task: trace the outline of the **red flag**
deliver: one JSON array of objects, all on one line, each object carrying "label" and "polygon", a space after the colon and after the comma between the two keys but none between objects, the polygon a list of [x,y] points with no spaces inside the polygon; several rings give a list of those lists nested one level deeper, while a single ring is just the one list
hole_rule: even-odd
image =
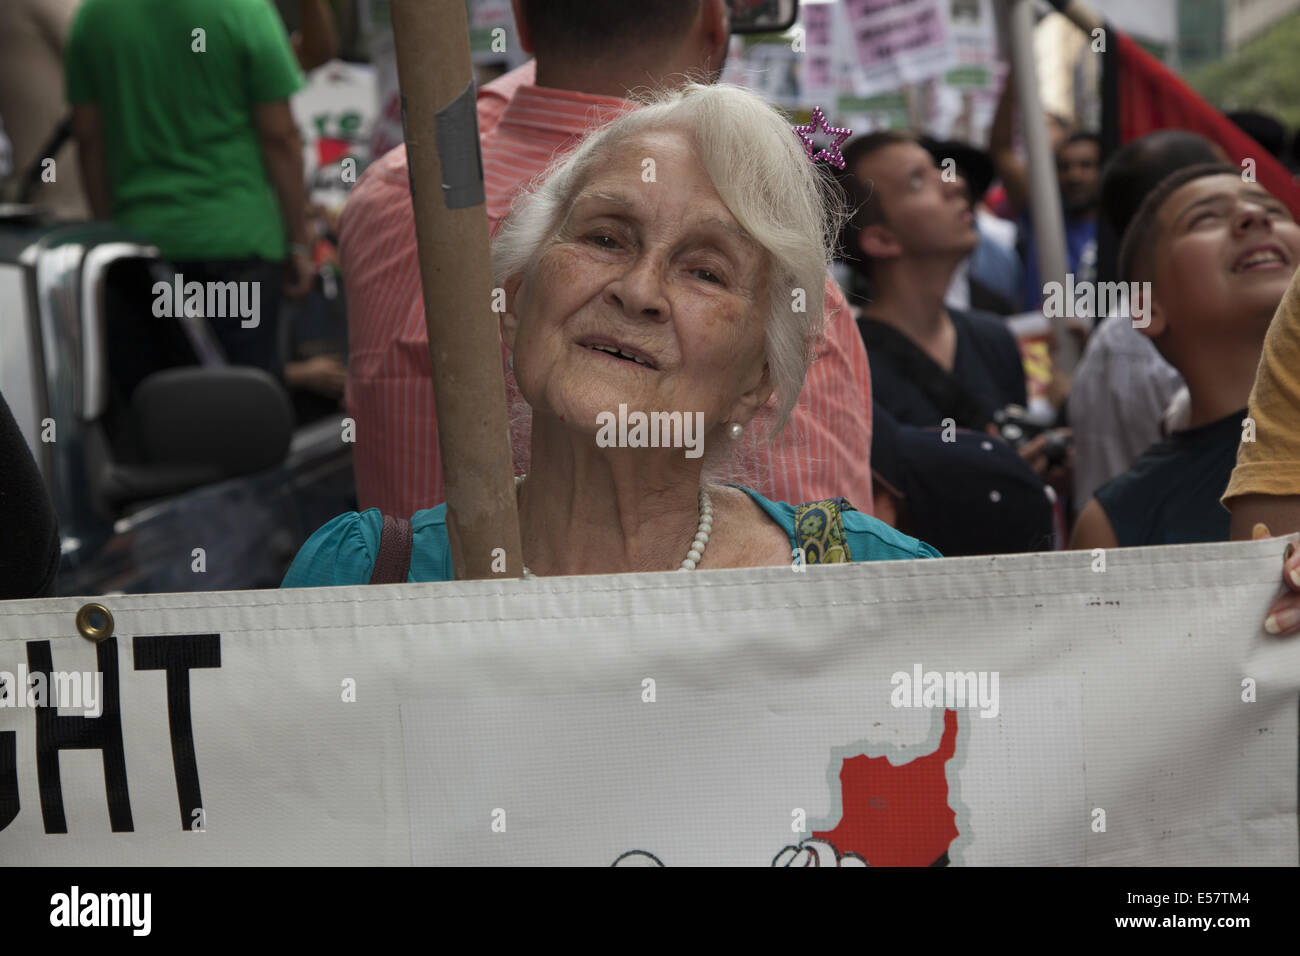
[{"label": "red flag", "polygon": [[1288,206],[1293,216],[1300,220],[1300,186],[1281,162],[1201,97],[1180,78],[1126,35],[1107,24],[1107,36],[1111,43],[1106,69],[1113,72],[1115,82],[1107,83],[1104,111],[1118,118],[1118,146],[1159,129],[1177,128],[1200,134],[1220,145],[1236,165],[1241,166],[1244,159],[1255,160],[1255,181]]}]

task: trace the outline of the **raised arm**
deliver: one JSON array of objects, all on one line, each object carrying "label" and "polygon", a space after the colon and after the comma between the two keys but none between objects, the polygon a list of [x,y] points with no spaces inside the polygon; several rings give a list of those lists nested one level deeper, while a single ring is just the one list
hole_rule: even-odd
[{"label": "raised arm", "polygon": [[1013,146],[1013,126],[1015,111],[1014,73],[1009,71],[995,114],[990,133],[989,150],[999,177],[1006,191],[1008,199],[1018,213],[1027,208],[1029,192],[1027,164],[1016,152]]},{"label": "raised arm", "polygon": [[328,0],[298,0],[300,29],[291,36],[293,47],[302,70],[308,71],[325,63],[337,56],[339,44],[335,19]]}]

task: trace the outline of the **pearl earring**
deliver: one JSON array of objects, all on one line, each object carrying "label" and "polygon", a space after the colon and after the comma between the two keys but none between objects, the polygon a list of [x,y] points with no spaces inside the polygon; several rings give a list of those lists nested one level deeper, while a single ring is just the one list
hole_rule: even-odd
[{"label": "pearl earring", "polygon": [[513,352],[507,354],[506,364],[508,369],[513,372]]},{"label": "pearl earring", "polygon": [[733,421],[728,427],[728,431],[731,439],[737,440],[742,436],[744,429],[744,425]]}]

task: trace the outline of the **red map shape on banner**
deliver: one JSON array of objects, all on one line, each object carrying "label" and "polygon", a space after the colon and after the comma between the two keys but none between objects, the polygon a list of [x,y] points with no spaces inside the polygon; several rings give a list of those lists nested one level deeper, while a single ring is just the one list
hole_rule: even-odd
[{"label": "red map shape on banner", "polygon": [[947,761],[954,755],[958,730],[957,712],[950,709],[944,711],[944,728],[938,749],[896,767],[885,757],[857,756],[843,760],[840,774],[842,815],[834,830],[814,832],[813,837],[829,841],[841,854],[857,853],[871,866],[929,866],[946,854],[953,839],[958,836],[954,812],[949,805],[945,769]]}]

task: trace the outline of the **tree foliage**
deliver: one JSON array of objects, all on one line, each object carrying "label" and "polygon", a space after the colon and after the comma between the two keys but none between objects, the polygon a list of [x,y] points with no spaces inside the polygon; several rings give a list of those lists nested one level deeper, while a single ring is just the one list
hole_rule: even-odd
[{"label": "tree foliage", "polygon": [[1294,13],[1281,20],[1228,57],[1190,72],[1186,77],[1187,82],[1211,103],[1224,112],[1251,109],[1273,114],[1291,129],[1300,126],[1300,65],[1296,62],[1300,49],[1300,13]]}]

